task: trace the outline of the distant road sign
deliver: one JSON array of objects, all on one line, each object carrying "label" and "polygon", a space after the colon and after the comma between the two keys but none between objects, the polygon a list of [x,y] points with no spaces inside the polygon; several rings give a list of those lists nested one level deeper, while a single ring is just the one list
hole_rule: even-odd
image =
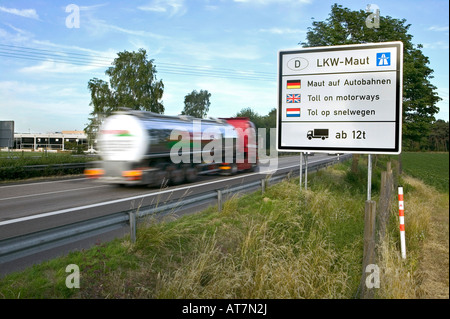
[{"label": "distant road sign", "polygon": [[379,43],[305,48],[279,52],[278,93],[277,147],[279,151],[363,153],[368,154],[399,154],[401,150],[402,100],[403,46],[402,42]]}]

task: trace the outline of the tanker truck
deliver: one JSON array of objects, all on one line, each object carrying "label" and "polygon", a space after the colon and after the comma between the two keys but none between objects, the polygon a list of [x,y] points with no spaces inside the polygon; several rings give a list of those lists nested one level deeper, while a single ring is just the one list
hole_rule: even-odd
[{"label": "tanker truck", "polygon": [[258,167],[256,136],[256,132],[254,124],[246,118],[200,119],[188,116],[169,116],[145,111],[123,110],[113,114],[105,119],[98,132],[97,143],[101,161],[93,162],[85,171],[85,176],[106,183],[122,185],[137,185],[160,186],[168,183],[175,184],[195,181],[198,175],[214,173],[227,174],[235,174],[239,171],[246,170],[251,171]]}]

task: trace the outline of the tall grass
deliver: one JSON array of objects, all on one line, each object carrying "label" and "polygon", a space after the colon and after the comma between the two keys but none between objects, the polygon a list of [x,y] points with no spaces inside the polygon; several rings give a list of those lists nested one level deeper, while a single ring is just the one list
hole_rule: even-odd
[{"label": "tall grass", "polygon": [[[160,287],[155,296],[162,298],[342,298],[351,297],[352,285],[347,271],[352,265],[337,252],[335,246],[323,231],[322,220],[312,212],[299,213],[299,204],[281,204],[290,201],[297,203],[301,200],[307,200],[309,196],[293,198],[286,198],[282,201],[273,198],[269,191],[265,203],[260,206],[259,215],[251,216],[242,212],[237,200],[233,200],[223,212],[236,223],[240,224],[239,230],[230,231],[231,227],[226,225],[215,228],[212,236],[207,236],[205,232],[195,240],[196,254],[188,256],[184,265],[171,272],[164,273],[160,278]],[[286,181],[281,191],[286,194],[286,190],[296,186]]]}]

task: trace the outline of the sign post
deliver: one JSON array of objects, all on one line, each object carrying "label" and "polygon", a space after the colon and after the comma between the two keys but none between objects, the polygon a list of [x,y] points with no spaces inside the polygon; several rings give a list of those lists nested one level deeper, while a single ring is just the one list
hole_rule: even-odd
[{"label": "sign post", "polygon": [[380,43],[305,48],[279,52],[278,62],[279,66],[278,76],[277,151],[321,152],[375,154],[401,154],[402,78],[403,52],[403,42],[386,42]]}]

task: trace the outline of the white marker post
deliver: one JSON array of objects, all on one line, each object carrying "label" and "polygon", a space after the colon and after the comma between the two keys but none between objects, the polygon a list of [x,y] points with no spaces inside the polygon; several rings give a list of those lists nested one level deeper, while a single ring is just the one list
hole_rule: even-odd
[{"label": "white marker post", "polygon": [[399,223],[401,247],[401,254],[403,259],[406,259],[406,253],[405,234],[404,213],[404,206],[403,191],[403,187],[398,187],[398,191],[399,211]]}]

